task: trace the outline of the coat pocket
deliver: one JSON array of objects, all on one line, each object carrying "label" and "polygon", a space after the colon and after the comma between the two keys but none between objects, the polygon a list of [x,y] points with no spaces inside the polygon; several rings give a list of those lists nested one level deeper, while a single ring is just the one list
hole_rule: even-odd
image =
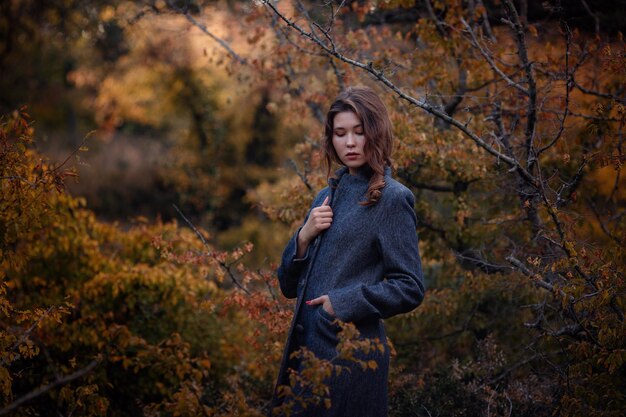
[{"label": "coat pocket", "polygon": [[326,343],[330,342],[333,347],[338,343],[338,339],[337,335],[340,330],[340,326],[334,322],[336,318],[328,313],[320,306],[316,309],[316,324],[317,332],[320,336]]},{"label": "coat pocket", "polygon": [[318,309],[318,314],[324,319],[328,322],[334,325],[333,322],[336,318],[329,313],[320,305],[320,306]]}]

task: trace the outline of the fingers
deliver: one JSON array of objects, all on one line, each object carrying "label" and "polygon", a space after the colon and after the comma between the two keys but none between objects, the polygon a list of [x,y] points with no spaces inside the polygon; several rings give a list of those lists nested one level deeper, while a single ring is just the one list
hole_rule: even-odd
[{"label": "fingers", "polygon": [[310,306],[321,305],[324,310],[328,313],[333,316],[336,316],[335,312],[331,303],[330,299],[328,295],[322,295],[322,296],[315,298],[311,300],[305,301],[306,304]]},{"label": "fingers", "polygon": [[314,214],[321,215],[325,217],[330,216],[332,217],[332,209],[329,205],[329,196],[326,196],[322,204],[319,206],[313,209],[312,214]]},{"label": "fingers", "polygon": [[329,228],[332,224],[332,214],[330,215],[322,215],[316,216],[312,219],[313,223],[312,224],[315,229],[318,233]]},{"label": "fingers", "polygon": [[329,205],[329,196],[327,196],[324,200],[322,204],[318,207],[317,207],[312,210],[319,212],[331,212],[332,214],[332,209]]},{"label": "fingers", "polygon": [[332,208],[328,205],[331,197],[326,196],[321,206],[313,208],[303,229],[304,233],[302,235],[305,240],[310,241],[313,239],[323,231],[331,227],[333,215]]},{"label": "fingers", "polygon": [[320,223],[332,222],[333,214],[331,211],[317,211],[313,213],[312,212],[311,216],[314,222],[317,223],[322,222]]},{"label": "fingers", "polygon": [[328,301],[328,302],[322,305],[322,309],[323,307],[326,311],[328,313],[332,316],[335,316],[336,318],[336,314],[334,310],[331,302],[329,298]]},{"label": "fingers", "polygon": [[328,296],[326,296],[324,295],[311,300],[309,300],[305,302],[307,305],[316,305],[323,304],[325,300],[323,299]]},{"label": "fingers", "polygon": [[328,204],[329,200],[329,195],[324,200],[321,206],[314,208],[311,213],[310,218],[313,226],[319,231],[329,228],[332,222],[333,213],[331,208]]}]

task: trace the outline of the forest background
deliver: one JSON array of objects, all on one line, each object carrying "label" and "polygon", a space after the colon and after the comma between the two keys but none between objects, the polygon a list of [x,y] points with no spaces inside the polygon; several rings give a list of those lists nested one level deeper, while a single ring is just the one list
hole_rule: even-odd
[{"label": "forest background", "polygon": [[[319,155],[323,117],[333,97],[346,85],[369,85],[379,92],[392,112],[395,138],[395,176],[415,193],[420,247],[428,289],[424,304],[412,313],[386,321],[394,351],[390,389],[390,416],[621,416],[626,408],[625,254],[626,226],[623,140],[625,93],[624,1],[436,0],[289,2],[217,0],[61,1],[8,0],[0,3],[0,293],[0,415],[111,416],[259,416],[267,413],[293,305],[278,293],[274,270],[284,243],[302,220],[315,193],[326,183],[326,172]],[[319,395],[305,401],[325,401],[323,378],[335,364],[307,357],[307,372],[292,379],[310,385]],[[350,326],[344,327],[339,357],[355,360],[362,345]],[[284,386],[285,415],[298,399]]]}]

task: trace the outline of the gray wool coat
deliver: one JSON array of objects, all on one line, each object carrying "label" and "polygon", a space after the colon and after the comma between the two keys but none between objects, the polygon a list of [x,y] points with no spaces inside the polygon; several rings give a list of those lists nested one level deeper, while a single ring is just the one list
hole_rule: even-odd
[{"label": "gray wool coat", "polygon": [[[312,208],[320,205],[328,195],[333,212],[332,226],[320,234],[309,246],[303,258],[296,259],[298,230],[286,245],[278,271],[280,288],[286,298],[298,298],[280,369],[277,385],[288,385],[289,368],[298,369],[299,364],[288,356],[303,345],[321,358],[330,359],[336,356],[337,333],[340,327],[333,323],[334,318],[319,306],[309,306],[302,302],[327,294],[338,319],[355,324],[363,337],[378,338],[387,345],[382,319],[411,311],[422,302],[425,290],[418,246],[413,193],[391,177],[389,167],[385,171],[385,183],[380,200],[372,206],[363,206],[358,203],[365,200],[370,176],[362,168],[357,175],[350,175],[344,166],[329,181],[329,186],[321,190],[312,204]],[[334,375],[326,382],[330,390],[331,408],[311,407],[295,411],[297,416],[383,417],[387,415],[387,382],[389,366],[389,352],[387,346],[384,354],[379,352],[366,356],[377,361],[378,369],[364,371],[354,363],[341,363],[350,367],[350,371]],[[282,400],[275,395],[272,404],[279,405]]]}]

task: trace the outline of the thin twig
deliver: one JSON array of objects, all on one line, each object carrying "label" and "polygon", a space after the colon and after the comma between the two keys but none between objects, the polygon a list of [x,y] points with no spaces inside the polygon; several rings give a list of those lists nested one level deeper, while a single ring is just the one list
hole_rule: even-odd
[{"label": "thin twig", "polygon": [[[571,81],[574,86],[582,92],[586,94],[608,99],[617,101],[623,104],[626,104],[626,98],[618,95],[609,94],[600,92],[599,91],[586,88],[581,85],[572,77]],[[617,94],[622,94],[625,88],[621,87],[618,90]]]},{"label": "thin twig", "polygon": [[248,295],[252,295],[237,279],[231,269],[231,265],[226,263],[215,256],[208,243],[204,237],[191,221],[184,215],[177,205],[173,204],[173,206],[175,209],[183,219],[192,229],[199,238],[209,253],[206,253],[213,258],[219,263],[220,267],[225,270],[234,284]]},{"label": "thin twig", "polygon": [[319,46],[322,50],[340,60],[369,73],[394,92],[397,96],[411,104],[441,119],[445,122],[454,126],[462,132],[478,146],[510,165],[512,171],[516,171],[528,182],[537,186],[535,178],[514,158],[499,152],[471,130],[468,127],[465,123],[450,116],[443,111],[431,105],[425,99],[417,99],[409,95],[399,88],[380,71],[374,68],[371,62],[366,64],[348,57],[336,50],[331,49],[315,35],[307,31],[281,13],[270,0],[263,0],[262,4],[271,9],[273,13],[289,27],[298,32],[302,36],[310,40]]},{"label": "thin twig", "polygon": [[69,160],[69,159],[82,149],[85,143],[90,136],[96,132],[97,131],[93,130],[89,132],[88,132],[82,140],[80,144],[76,147],[74,149],[66,158],[62,163],[51,170],[51,172],[55,172],[64,166]]},{"label": "thin twig", "polygon": [[57,387],[64,385],[74,380],[84,376],[93,370],[96,366],[102,362],[101,358],[91,361],[87,366],[76,371],[49,384],[41,386],[38,388],[19,398],[0,410],[0,416],[5,415],[15,410],[25,403],[46,393]]},{"label": "thin twig", "polygon": [[[22,333],[20,338],[14,342],[12,346],[5,351],[4,353],[11,352],[17,348],[23,343],[24,343],[29,336],[32,332],[39,324],[39,323],[53,311],[58,307],[50,306],[46,311],[37,318],[27,330]],[[8,356],[2,359],[2,364],[3,366],[8,364]]]},{"label": "thin twig", "polygon": [[476,37],[474,32],[470,25],[466,22],[464,18],[460,18],[461,23],[464,25],[471,38],[471,42],[474,47],[478,49],[481,54],[485,59],[492,69],[505,81],[511,86],[517,89],[526,95],[529,95],[529,90],[513,80],[500,69],[493,60],[491,56],[487,52],[481,45]]},{"label": "thin twig", "polygon": [[247,64],[247,60],[243,58],[232,49],[226,42],[209,31],[206,26],[196,20],[188,11],[181,8],[177,6],[170,0],[166,0],[166,4],[171,8],[177,12],[182,15],[190,22],[215,41],[223,48],[238,62],[242,64]]},{"label": "thin twig", "polygon": [[527,168],[532,171],[532,167],[537,160],[534,151],[534,144],[535,128],[537,113],[537,91],[536,82],[533,73],[533,66],[528,56],[523,24],[512,0],[504,0],[505,9],[511,18],[510,25],[513,30],[518,48],[517,49],[520,62],[526,73],[526,81],[528,85],[528,91],[527,120],[525,131],[527,160]]},{"label": "thin twig", "polygon": [[603,221],[602,222],[601,216],[595,204],[591,199],[587,199],[587,203],[592,210],[603,232],[610,238],[615,241],[618,245],[623,246],[624,242],[616,236],[610,232]]},{"label": "thin twig", "polygon": [[571,77],[569,67],[569,61],[571,38],[571,32],[568,25],[564,22],[566,33],[565,69],[565,101],[563,114],[559,124],[559,129],[551,141],[537,151],[537,157],[550,148],[560,139],[564,130],[566,120],[569,114],[570,106],[570,83]]},{"label": "thin twig", "polygon": [[[555,287],[551,284],[541,278],[538,274],[534,273],[527,268],[524,264],[513,256],[507,256],[506,259],[508,261],[518,269],[525,275],[531,278],[535,278],[535,283],[540,287],[545,289],[551,292],[555,291]],[[560,289],[556,290],[563,296],[568,297],[573,302],[574,298]]]},{"label": "thin twig", "polygon": [[302,181],[309,191],[313,192],[313,187],[308,180],[308,176],[307,175],[308,173],[306,168],[304,172],[300,171],[300,170],[297,165],[297,164],[294,160],[290,158],[288,161],[292,166],[294,170],[298,176]]},{"label": "thin twig", "polygon": [[583,6],[589,15],[593,18],[595,26],[595,35],[599,37],[600,31],[600,20],[597,14],[592,12],[590,8],[585,0],[580,0]]},{"label": "thin twig", "polygon": [[4,177],[0,177],[0,180],[16,180],[24,182],[31,186],[31,188],[35,188],[37,184],[36,182],[32,182],[25,178],[20,176],[2,176]]}]

